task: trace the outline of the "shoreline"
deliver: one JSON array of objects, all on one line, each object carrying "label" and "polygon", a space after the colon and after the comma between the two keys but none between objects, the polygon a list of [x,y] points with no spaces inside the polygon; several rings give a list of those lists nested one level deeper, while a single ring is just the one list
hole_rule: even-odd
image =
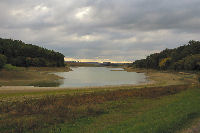
[{"label": "shoreline", "polygon": [[[37,92],[44,91],[50,91],[69,90],[100,90],[107,89],[105,90],[124,89],[139,88],[148,87],[165,86],[174,85],[193,84],[196,82],[195,80],[195,76],[194,74],[188,75],[191,76],[186,78],[185,75],[180,74],[176,73],[162,72],[154,70],[134,69],[130,69],[124,68],[124,71],[131,72],[136,72],[143,73],[147,76],[146,77],[147,82],[143,83],[144,82],[137,84],[117,85],[113,85],[95,86],[75,87],[44,87],[26,86],[1,86],[0,88],[0,92],[4,92],[8,93],[11,92],[11,93],[24,91],[27,92],[34,92],[39,91]],[[192,75],[193,77],[194,78],[190,79],[187,78],[191,78]],[[191,83],[191,80],[194,82],[194,83]],[[161,76],[162,78],[162,79],[160,78]]]}]

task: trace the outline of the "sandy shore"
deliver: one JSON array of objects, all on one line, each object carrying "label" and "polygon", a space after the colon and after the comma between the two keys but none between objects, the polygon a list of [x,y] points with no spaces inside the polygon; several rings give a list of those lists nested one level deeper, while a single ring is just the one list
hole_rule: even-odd
[{"label": "sandy shore", "polygon": [[107,88],[105,89],[124,88],[136,87],[141,87],[145,85],[150,85],[154,83],[152,82],[146,82],[148,83],[144,83],[129,85],[114,85],[102,86],[98,86],[82,87],[42,87],[26,86],[1,86],[0,88],[0,92],[3,91],[39,91],[54,90],[68,90],[83,89],[102,89]]}]

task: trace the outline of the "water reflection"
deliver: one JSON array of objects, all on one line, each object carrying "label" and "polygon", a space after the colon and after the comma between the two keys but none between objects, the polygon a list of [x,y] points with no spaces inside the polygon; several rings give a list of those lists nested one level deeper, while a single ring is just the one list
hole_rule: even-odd
[{"label": "water reflection", "polygon": [[59,72],[53,73],[59,76],[64,78],[60,83],[59,87],[83,87],[96,86],[115,85],[120,85],[137,84],[145,82],[147,82],[146,77],[143,73],[130,72],[122,71],[124,69],[119,68],[115,68],[97,67],[80,67],[76,68],[73,68],[72,67],[73,71],[67,72]]}]

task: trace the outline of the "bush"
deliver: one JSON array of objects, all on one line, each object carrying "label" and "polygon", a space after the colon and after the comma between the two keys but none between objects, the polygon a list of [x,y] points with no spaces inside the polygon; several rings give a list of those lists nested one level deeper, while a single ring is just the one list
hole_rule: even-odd
[{"label": "bush", "polygon": [[7,60],[6,56],[5,56],[1,54],[0,55],[0,68],[1,68],[6,64]]},{"label": "bush", "polygon": [[5,64],[3,68],[7,70],[18,70],[18,67],[14,66],[10,64]]}]

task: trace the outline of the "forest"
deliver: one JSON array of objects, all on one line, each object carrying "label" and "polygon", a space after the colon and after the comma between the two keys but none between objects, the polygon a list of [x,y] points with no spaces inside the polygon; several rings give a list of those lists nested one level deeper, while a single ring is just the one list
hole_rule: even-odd
[{"label": "forest", "polygon": [[162,51],[159,53],[155,53],[150,55],[145,58],[147,59],[136,60],[134,63],[133,61],[133,66],[137,68],[155,69],[164,70],[174,70],[178,71],[182,70],[189,71],[199,71],[200,69],[200,42],[198,41],[190,40],[187,45],[184,45],[177,48],[171,49],[166,49]]},{"label": "forest", "polygon": [[6,64],[10,64],[15,66],[28,67],[32,66],[35,67],[60,67],[64,66],[64,55],[58,52],[44,48],[34,45],[30,44],[26,44],[20,40],[5,39],[1,38],[0,39],[0,68],[1,68]]}]

